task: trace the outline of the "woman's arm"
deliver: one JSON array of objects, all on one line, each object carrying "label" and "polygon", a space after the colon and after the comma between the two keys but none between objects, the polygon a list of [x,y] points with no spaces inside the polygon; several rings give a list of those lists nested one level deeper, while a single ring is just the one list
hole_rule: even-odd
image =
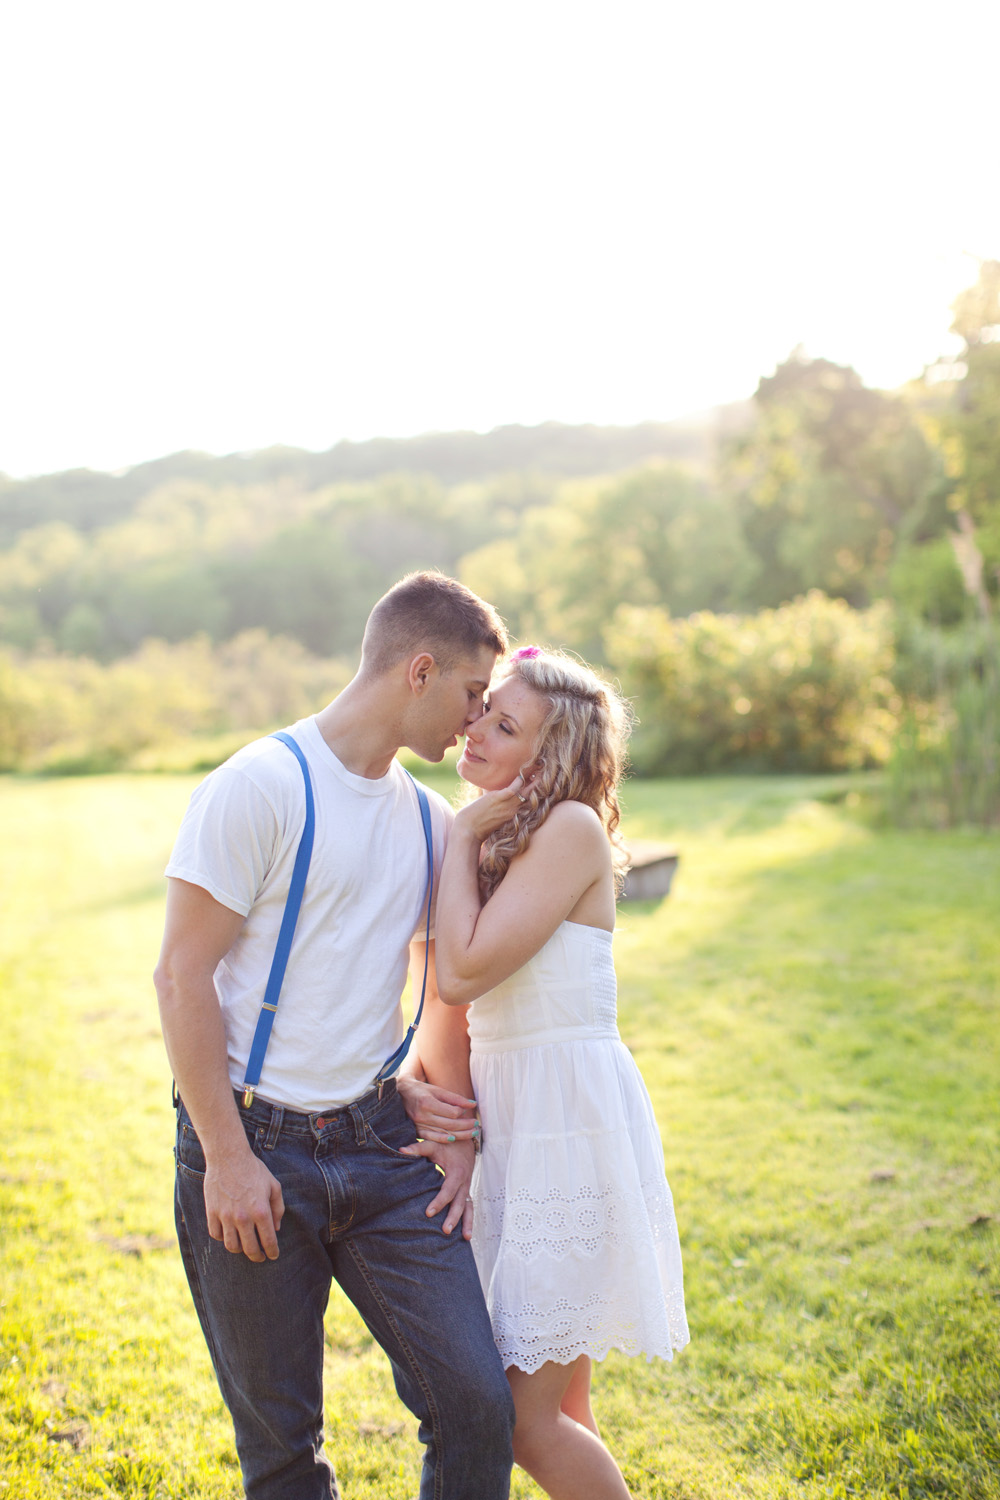
[{"label": "woman's arm", "polygon": [[491,798],[508,794],[489,794],[461,811],[453,824],[439,886],[436,947],[438,992],[446,1005],[465,1005],[509,977],[539,950],[592,887],[613,880],[610,845],[597,813],[583,804],[569,801],[557,804],[531,838],[528,848],[513,860],[501,884],[484,907],[480,905],[478,868],[483,826],[488,820]]}]

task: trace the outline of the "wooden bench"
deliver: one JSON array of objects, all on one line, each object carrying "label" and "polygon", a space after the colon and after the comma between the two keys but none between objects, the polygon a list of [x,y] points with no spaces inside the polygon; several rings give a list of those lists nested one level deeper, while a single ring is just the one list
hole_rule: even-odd
[{"label": "wooden bench", "polygon": [[647,841],[627,841],[627,846],[632,859],[632,866],[627,874],[621,900],[657,900],[668,896],[679,859],[679,851],[672,845]]}]

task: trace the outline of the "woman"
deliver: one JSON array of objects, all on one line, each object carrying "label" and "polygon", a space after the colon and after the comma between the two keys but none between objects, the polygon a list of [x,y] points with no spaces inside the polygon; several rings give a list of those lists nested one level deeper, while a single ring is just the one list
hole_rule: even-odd
[{"label": "woman", "polygon": [[[458,773],[482,794],[457,813],[437,894],[436,945],[437,986],[446,1004],[469,1005],[472,1075],[484,1137],[474,1188],[473,1247],[516,1408],[515,1459],[554,1500],[622,1500],[629,1495],[620,1471],[599,1436],[590,1405],[591,1360],[615,1349],[668,1358],[688,1341],[676,1227],[656,1123],[642,1080],[616,1029],[612,948],[616,895],[627,860],[618,831],[617,789],[629,723],[623,702],[585,666],[531,646],[514,653],[495,680],[480,718],[469,727]],[[448,1109],[426,1126],[448,1129]]]}]

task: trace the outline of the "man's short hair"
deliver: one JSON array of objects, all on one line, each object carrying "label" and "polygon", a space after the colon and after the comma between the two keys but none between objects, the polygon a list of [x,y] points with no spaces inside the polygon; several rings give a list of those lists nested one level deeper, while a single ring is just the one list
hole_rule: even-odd
[{"label": "man's short hair", "polygon": [[367,623],[362,646],[362,670],[366,675],[379,676],[423,650],[431,652],[441,672],[450,672],[459,661],[474,656],[484,645],[499,656],[508,650],[507,630],[495,609],[458,581],[432,570],[410,573],[391,588],[374,606]]}]

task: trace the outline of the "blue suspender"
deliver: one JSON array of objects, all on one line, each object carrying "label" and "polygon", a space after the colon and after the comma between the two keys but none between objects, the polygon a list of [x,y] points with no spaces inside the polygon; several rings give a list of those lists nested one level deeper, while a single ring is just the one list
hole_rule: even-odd
[{"label": "blue suspender", "polygon": [[[243,1104],[248,1107],[252,1102],[260,1076],[294,935],[311,858],[315,828],[315,813],[312,786],[305,756],[292,736],[281,730],[274,735],[292,751],[300,765],[305,787],[305,823],[296,854],[289,890],[248,1060],[244,1083]],[[428,972],[431,900],[433,891],[433,845],[429,803],[425,791],[410,777],[418,798],[427,851],[427,874],[425,884],[426,910],[426,938],[424,975],[419,1005],[416,1016],[403,1041],[381,1068],[375,1079],[381,1093],[382,1085],[397,1069],[405,1057],[422,1015]]]},{"label": "blue suspender", "polygon": [[311,857],[315,827],[315,815],[313,793],[307,764],[303,753],[293,737],[282,731],[273,736],[287,745],[299,762],[305,785],[305,824],[296,854],[291,881],[274,954],[252,1043],[244,1081],[243,1104],[251,1105],[260,1076],[298,917]]},{"label": "blue suspender", "polygon": [[433,844],[429,803],[425,791],[410,777],[418,797],[427,851],[427,873],[425,883],[426,920],[425,939],[425,960],[420,1000],[415,1017],[399,1047],[392,1053],[374,1079],[381,1095],[382,1085],[401,1065],[408,1051],[415,1031],[419,1025],[425,997],[428,972],[431,911],[431,903],[433,891]]}]

